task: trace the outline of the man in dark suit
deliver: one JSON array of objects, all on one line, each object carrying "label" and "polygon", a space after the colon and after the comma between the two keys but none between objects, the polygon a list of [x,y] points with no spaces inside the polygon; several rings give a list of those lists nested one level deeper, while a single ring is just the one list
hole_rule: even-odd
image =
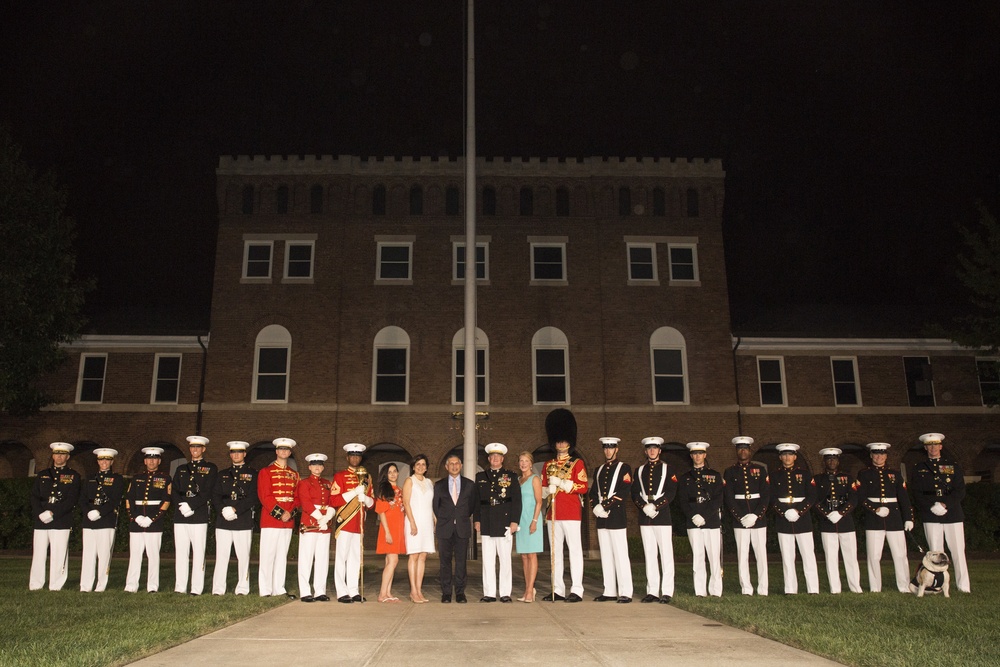
[{"label": "man in dark suit", "polygon": [[459,457],[452,455],[444,462],[449,475],[435,483],[433,498],[433,511],[437,519],[437,523],[435,532],[439,542],[440,566],[440,580],[443,604],[451,602],[453,588],[456,602],[461,603],[468,602],[465,595],[466,575],[466,561],[471,530],[471,517],[476,504],[476,490],[473,481],[461,477],[462,463]]}]

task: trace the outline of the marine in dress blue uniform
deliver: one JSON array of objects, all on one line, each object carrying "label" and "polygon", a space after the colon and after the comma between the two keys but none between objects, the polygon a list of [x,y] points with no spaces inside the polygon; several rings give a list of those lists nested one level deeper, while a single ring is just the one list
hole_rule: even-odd
[{"label": "marine in dress blue uniform", "polygon": [[871,592],[881,592],[881,557],[884,544],[888,542],[894,565],[897,590],[908,594],[910,577],[904,531],[910,531],[913,527],[913,515],[905,483],[899,471],[886,466],[890,443],[876,442],[867,444],[872,460],[872,466],[859,472],[857,481],[859,501],[863,509],[866,534],[866,551],[869,585]]},{"label": "marine in dress blue uniform", "polygon": [[601,559],[604,590],[594,601],[616,601],[620,603],[630,603],[633,595],[633,584],[626,532],[627,522],[627,499],[631,498],[632,472],[630,466],[618,459],[620,438],[607,436],[600,438],[606,462],[594,470],[593,481],[588,492],[592,510],[595,516]]},{"label": "marine in dress blue uniform", "polygon": [[753,595],[754,589],[750,574],[749,562],[751,547],[756,561],[757,579],[757,594],[763,596],[768,594],[768,569],[766,549],[766,515],[770,502],[770,487],[767,469],[761,464],[753,462],[750,448],[754,441],[750,436],[738,436],[731,439],[736,451],[737,463],[724,471],[724,481],[725,509],[732,516],[737,550],[739,581],[742,595]]},{"label": "marine in dress blue uniform", "polygon": [[815,555],[810,509],[815,504],[816,488],[811,475],[804,469],[796,465],[798,445],[794,443],[781,443],[776,446],[782,466],[771,475],[771,498],[783,567],[784,591],[786,595],[797,594],[798,584],[795,565],[796,549],[801,556],[808,594],[819,594],[818,570]]},{"label": "marine in dress blue uniform", "polygon": [[[517,473],[502,466],[508,448],[503,443],[490,443],[485,448],[491,468],[478,473],[475,480],[479,502],[475,506],[473,517],[475,529],[481,533],[483,557],[483,582],[484,594],[480,602],[493,602],[498,599],[505,603],[511,602],[513,533],[518,530],[522,503]],[[499,585],[497,581],[497,563],[499,559]]]},{"label": "marine in dress blue uniform", "polygon": [[[679,506],[686,519],[686,529],[692,551],[695,596],[702,597],[709,595],[720,597],[723,589],[721,555],[722,548],[721,535],[721,509],[723,504],[724,490],[723,476],[717,471],[707,467],[706,462],[709,443],[699,441],[686,444],[694,467],[679,478],[677,497]],[[708,570],[712,573],[709,579]]]},{"label": "marine in dress blue uniform", "polygon": [[45,585],[46,557],[49,561],[48,574],[50,590],[61,590],[68,576],[68,544],[74,518],[73,511],[77,504],[81,488],[81,475],[66,465],[74,448],[70,443],[54,442],[49,445],[52,455],[53,465],[37,474],[31,488],[30,499],[33,521],[33,546],[31,567],[29,577],[29,590],[39,590]]},{"label": "marine in dress blue uniform", "polygon": [[[175,592],[199,595],[203,592],[205,575],[205,555],[211,496],[217,473],[217,465],[202,458],[210,439],[195,435],[187,438],[192,461],[178,467],[175,473],[172,486],[172,498],[175,508],[173,519],[175,551]],[[188,590],[189,556],[190,560],[190,590]]]},{"label": "marine in dress blue uniform", "polygon": [[147,579],[147,592],[154,593],[159,589],[159,561],[162,536],[166,514],[170,507],[171,477],[158,469],[164,449],[157,447],[147,447],[142,449],[146,471],[133,477],[126,491],[126,509],[129,517],[130,555],[125,587],[126,592],[137,592],[141,571],[142,558],[145,553],[148,562]]},{"label": "marine in dress blue uniform", "polygon": [[229,562],[234,550],[237,558],[238,576],[235,595],[246,595],[250,592],[249,571],[253,530],[255,523],[254,512],[258,505],[257,492],[257,471],[245,463],[249,443],[242,441],[229,441],[227,445],[233,465],[218,472],[212,494],[212,502],[217,511],[215,528],[216,548],[215,567],[213,577],[213,594],[222,595],[226,594]]},{"label": "marine in dress blue uniform", "polygon": [[84,483],[80,499],[83,549],[80,588],[82,592],[102,592],[106,589],[119,512],[125,488],[125,481],[123,475],[110,471],[118,451],[111,448],[100,448],[93,451],[98,461],[99,471]]},{"label": "marine in dress blue uniform", "polygon": [[853,513],[857,506],[857,493],[853,478],[838,468],[842,451],[838,448],[824,448],[819,452],[823,459],[824,471],[813,477],[817,495],[814,510],[817,515],[831,594],[838,594],[842,591],[839,570],[839,561],[842,554],[849,589],[856,593],[862,592],[860,581],[860,570],[857,557],[857,543]]}]

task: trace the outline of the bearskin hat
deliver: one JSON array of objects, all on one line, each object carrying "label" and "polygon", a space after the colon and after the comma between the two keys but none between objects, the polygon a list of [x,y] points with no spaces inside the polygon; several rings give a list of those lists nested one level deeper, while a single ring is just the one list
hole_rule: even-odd
[{"label": "bearskin hat", "polygon": [[546,417],[545,424],[549,445],[554,447],[555,443],[561,441],[565,441],[569,443],[571,447],[576,447],[577,431],[577,424],[574,416],[572,412],[563,408],[558,408],[550,412]]}]

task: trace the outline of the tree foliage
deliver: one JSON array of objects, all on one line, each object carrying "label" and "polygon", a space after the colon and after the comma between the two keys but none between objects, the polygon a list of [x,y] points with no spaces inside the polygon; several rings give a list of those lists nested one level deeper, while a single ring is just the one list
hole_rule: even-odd
[{"label": "tree foliage", "polygon": [[20,416],[34,413],[50,401],[39,385],[40,378],[57,367],[65,357],[60,345],[75,339],[84,321],[80,311],[89,285],[75,278],[74,221],[64,214],[67,197],[51,174],[39,175],[22,161],[20,151],[6,128],[0,127],[0,411]]}]

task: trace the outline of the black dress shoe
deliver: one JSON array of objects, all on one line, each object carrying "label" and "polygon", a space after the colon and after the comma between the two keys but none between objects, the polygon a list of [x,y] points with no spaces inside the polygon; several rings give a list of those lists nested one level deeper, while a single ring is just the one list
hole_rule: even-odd
[{"label": "black dress shoe", "polygon": [[629,597],[622,596],[617,599],[617,603],[622,604],[631,603],[632,599],[633,598]]},{"label": "black dress shoe", "polygon": [[571,593],[566,599],[566,602],[571,603],[580,602],[582,601],[582,597],[575,593]]},{"label": "black dress shoe", "polygon": [[602,594],[594,598],[594,601],[600,602],[613,601],[619,599],[615,596],[607,596]]},{"label": "black dress shoe", "polygon": [[463,593],[457,593],[456,596],[456,602],[459,603],[467,603],[467,598],[465,594]]},{"label": "black dress shoe", "polygon": [[503,596],[498,599],[502,603],[511,603],[512,601],[511,597],[509,596]]},{"label": "black dress shoe", "polygon": [[366,599],[359,594],[352,597],[352,601],[357,603],[366,602]]},{"label": "black dress shoe", "polygon": [[324,594],[323,595],[317,596],[313,599],[316,601],[322,602],[326,602],[330,601],[330,597]]},{"label": "black dress shoe", "polygon": [[291,600],[294,600],[298,597],[294,594],[288,593],[286,593],[286,597]]},{"label": "black dress shoe", "polygon": [[640,600],[643,603],[651,603],[656,602],[660,599],[658,597],[652,594],[648,594]]},{"label": "black dress shoe", "polygon": [[314,598],[311,596],[302,596],[300,599],[301,602],[310,603],[314,601]]},{"label": "black dress shoe", "polygon": [[667,604],[671,603],[672,597],[668,595],[665,595],[659,598],[659,602],[662,604]]},{"label": "black dress shoe", "polygon": [[488,603],[495,602],[497,598],[485,596],[480,599],[480,602],[484,603]]},{"label": "black dress shoe", "polygon": [[451,603],[452,601],[452,596],[449,594],[443,594],[441,597],[441,602],[444,603]]},{"label": "black dress shoe", "polygon": [[341,603],[352,603],[353,599],[349,596],[346,595],[344,596],[339,597],[337,601]]},{"label": "black dress shoe", "polygon": [[556,601],[563,601],[567,598],[554,592],[548,596],[546,596],[545,600]]}]

